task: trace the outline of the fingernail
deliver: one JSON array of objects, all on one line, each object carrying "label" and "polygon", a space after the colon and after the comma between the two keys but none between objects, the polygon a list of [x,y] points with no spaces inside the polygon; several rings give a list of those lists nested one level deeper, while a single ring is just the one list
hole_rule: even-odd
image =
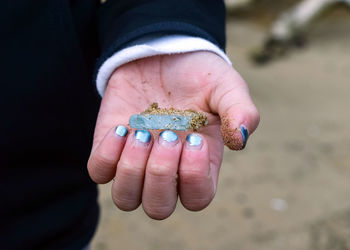
[{"label": "fingernail", "polygon": [[125,137],[128,133],[128,131],[126,127],[122,125],[118,125],[115,130],[115,132],[118,136]]},{"label": "fingernail", "polygon": [[170,130],[166,130],[160,133],[159,142],[160,144],[168,146],[174,146],[176,145],[178,141],[178,137],[176,133]]},{"label": "fingernail", "polygon": [[135,133],[135,138],[136,140],[141,142],[144,143],[148,143],[151,139],[151,133],[149,131],[145,130],[136,130]]},{"label": "fingernail", "polygon": [[243,125],[241,125],[241,132],[243,139],[243,144],[242,149],[246,148],[245,147],[249,136],[247,128]]},{"label": "fingernail", "polygon": [[202,139],[199,135],[195,134],[190,134],[186,137],[187,145],[191,147],[191,148],[200,149],[202,145]]}]

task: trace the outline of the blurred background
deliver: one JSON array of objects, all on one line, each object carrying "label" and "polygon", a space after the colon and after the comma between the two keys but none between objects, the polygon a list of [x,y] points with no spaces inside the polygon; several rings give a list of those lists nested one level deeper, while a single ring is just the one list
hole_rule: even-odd
[{"label": "blurred background", "polygon": [[[350,8],[346,1],[336,3],[320,0],[310,0],[317,4],[325,4],[318,9],[314,6],[301,24],[295,18],[299,18],[300,1],[294,0],[228,0],[227,52],[236,68],[243,76],[249,85],[252,97],[261,113],[261,122],[259,128],[251,137],[245,150],[240,152],[225,151],[216,197],[207,209],[196,213],[185,210],[179,201],[176,210],[172,216],[164,221],[155,221],[148,218],[140,208],[134,212],[128,213],[116,209],[110,197],[110,184],[100,186],[101,221],[91,249],[103,250],[108,249],[143,250],[172,249],[211,250],[215,249],[258,250],[350,250],[350,56]],[[276,27],[280,25],[291,29],[276,35]]]}]

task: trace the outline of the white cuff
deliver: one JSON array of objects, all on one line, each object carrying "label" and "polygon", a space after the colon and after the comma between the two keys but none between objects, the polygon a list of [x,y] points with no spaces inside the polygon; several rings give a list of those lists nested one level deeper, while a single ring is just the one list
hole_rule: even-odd
[{"label": "white cuff", "polygon": [[201,38],[182,35],[170,35],[166,36],[148,37],[135,41],[126,48],[115,53],[102,64],[97,73],[96,84],[97,89],[100,95],[103,96],[109,79],[116,68],[131,61],[147,57],[158,55],[182,53],[198,51],[210,51],[215,53],[221,57],[230,65],[232,65],[231,61],[219,47],[208,41]]}]

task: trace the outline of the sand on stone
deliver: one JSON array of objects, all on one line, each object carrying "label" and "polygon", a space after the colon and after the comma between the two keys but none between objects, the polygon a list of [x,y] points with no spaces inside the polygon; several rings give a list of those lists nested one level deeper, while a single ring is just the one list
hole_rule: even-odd
[{"label": "sand on stone", "polygon": [[193,118],[190,121],[190,129],[192,129],[195,131],[199,130],[202,127],[207,125],[208,124],[208,120],[205,114],[194,110],[189,109],[187,110],[181,110],[173,108],[172,107],[168,109],[164,108],[159,108],[158,103],[155,102],[150,105],[150,107],[140,114],[145,115],[163,115],[161,114],[168,115],[173,115],[188,116]]}]

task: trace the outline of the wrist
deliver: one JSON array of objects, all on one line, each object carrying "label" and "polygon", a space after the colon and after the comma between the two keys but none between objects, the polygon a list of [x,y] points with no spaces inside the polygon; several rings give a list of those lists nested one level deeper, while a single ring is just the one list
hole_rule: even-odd
[{"label": "wrist", "polygon": [[177,54],[198,51],[209,51],[215,53],[230,65],[232,65],[231,61],[221,49],[212,43],[204,39],[200,38],[182,35],[173,35],[164,37],[154,36],[146,37],[133,42],[126,48],[115,53],[103,63],[98,72],[96,79],[96,86],[100,95],[103,96],[108,82],[115,70],[122,65],[132,61],[157,55],[164,55]]}]

